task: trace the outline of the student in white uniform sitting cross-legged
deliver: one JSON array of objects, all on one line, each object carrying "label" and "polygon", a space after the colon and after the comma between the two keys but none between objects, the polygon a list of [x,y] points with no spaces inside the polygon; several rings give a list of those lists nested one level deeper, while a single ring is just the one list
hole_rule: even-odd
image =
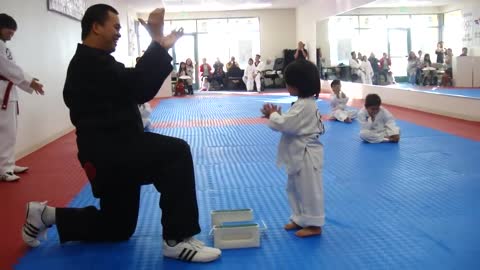
[{"label": "student in white uniform sitting cross-legged", "polygon": [[381,106],[381,98],[376,94],[368,94],[365,99],[365,107],[358,114],[358,120],[360,123],[361,129],[360,134],[360,138],[365,141],[371,143],[391,142],[398,143],[400,139],[400,128],[396,124],[393,115],[386,109]]},{"label": "student in white uniform sitting cross-legged", "polygon": [[297,60],[288,65],[285,70],[285,81],[290,95],[299,97],[287,112],[282,114],[280,107],[270,104],[265,104],[261,110],[265,118],[269,119],[268,123],[269,127],[282,133],[281,139],[278,148],[277,165],[285,166],[288,176],[287,189],[288,199],[292,212],[289,223],[284,226],[286,230],[298,230],[295,234],[299,237],[306,237],[321,234],[325,219],[322,175],[323,163],[323,145],[318,139],[324,132],[324,128],[314,95],[320,90],[320,80],[318,70],[314,64],[306,60]]},{"label": "student in white uniform sitting cross-legged", "polygon": [[0,112],[0,181],[8,182],[15,181],[21,178],[15,174],[26,172],[29,168],[15,165],[15,147],[17,131],[17,116],[19,112],[18,101],[19,96],[17,92],[17,88],[31,94],[35,91],[37,94],[44,95],[43,86],[37,79],[33,78],[24,72],[15,62],[11,52],[6,44],[13,36],[17,29],[16,21],[10,16],[2,13],[0,16],[0,103],[1,105]]},{"label": "student in white uniform sitting cross-legged", "polygon": [[358,111],[351,109],[347,109],[347,103],[349,99],[341,90],[341,84],[340,80],[332,80],[331,86],[333,93],[330,103],[331,109],[331,116],[332,118],[341,122],[351,123],[356,116]]}]

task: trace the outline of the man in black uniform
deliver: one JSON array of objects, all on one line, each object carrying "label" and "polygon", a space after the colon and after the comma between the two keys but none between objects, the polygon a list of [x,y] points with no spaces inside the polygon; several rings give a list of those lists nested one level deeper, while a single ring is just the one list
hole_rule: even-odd
[{"label": "man in black uniform", "polygon": [[153,183],[156,189],[161,193],[160,204],[162,211],[163,239],[163,255],[185,261],[206,262],[219,258],[222,252],[218,249],[208,247],[192,237],[200,232],[192,156],[188,144],[181,139],[144,132],[138,106],[152,99],[172,70],[171,59],[167,52],[182,35],[182,31],[175,31],[167,36],[163,36],[164,9],[157,9],[151,13],[147,22],[141,21],[152,37],[152,43],[134,68],[126,68],[111,56],[120,37],[120,25],[117,11],[111,6],[100,4],[89,7],[82,20],[82,44],[78,44],[77,50],[70,63],[64,88],[64,100],[70,111],[70,118],[76,129],[79,160],[91,183],[94,196],[100,199],[100,210],[93,206],[82,208],[54,208],[38,202],[27,203],[27,218],[21,235],[27,244],[34,247],[40,244],[38,236],[50,226],[56,223],[61,242],[72,241],[119,241],[129,239],[136,229],[139,207],[141,185]]}]

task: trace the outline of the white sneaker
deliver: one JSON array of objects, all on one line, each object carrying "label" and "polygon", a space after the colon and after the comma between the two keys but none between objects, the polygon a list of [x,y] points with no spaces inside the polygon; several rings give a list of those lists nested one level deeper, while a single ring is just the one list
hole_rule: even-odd
[{"label": "white sneaker", "polygon": [[42,219],[42,214],[44,210],[45,212],[46,206],[46,202],[28,202],[26,208],[26,220],[23,226],[22,231],[22,238],[26,244],[32,247],[36,247],[40,245],[40,241],[38,240],[42,235],[45,239],[46,231],[48,228],[44,223]]},{"label": "white sneaker", "polygon": [[15,174],[18,174],[23,173],[29,170],[29,167],[15,166],[14,171]]},{"label": "white sneaker", "polygon": [[221,251],[220,249],[208,247],[204,245],[204,243],[192,237],[183,241],[172,247],[167,244],[164,239],[163,246],[163,255],[167,257],[190,262],[208,262],[213,261],[217,259],[221,256]]},{"label": "white sneaker", "polygon": [[10,182],[19,180],[20,178],[20,177],[11,172],[6,172],[5,174],[1,175],[0,176],[0,181]]}]

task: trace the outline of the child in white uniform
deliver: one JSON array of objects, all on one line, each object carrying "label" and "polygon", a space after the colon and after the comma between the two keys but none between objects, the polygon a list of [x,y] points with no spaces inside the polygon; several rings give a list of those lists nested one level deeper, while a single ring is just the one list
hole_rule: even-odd
[{"label": "child in white uniform", "polygon": [[285,70],[285,81],[290,94],[299,98],[286,113],[282,114],[280,108],[271,104],[265,104],[261,110],[264,116],[269,119],[269,127],[282,133],[280,143],[278,148],[277,165],[286,167],[286,171],[288,175],[287,192],[291,211],[290,222],[284,226],[286,230],[297,229],[296,236],[303,237],[321,234],[325,220],[322,176],[323,162],[323,146],[319,140],[320,135],[324,133],[324,129],[314,96],[320,89],[319,72],[314,64],[305,60],[297,60],[288,65]]},{"label": "child in white uniform", "polygon": [[371,143],[391,142],[398,143],[400,139],[400,128],[396,124],[393,115],[386,109],[381,106],[381,98],[376,94],[368,94],[365,99],[365,107],[358,114],[358,120],[360,123],[361,129],[360,134],[360,138],[365,141]]},{"label": "child in white uniform", "polygon": [[256,74],[256,71],[252,57],[248,60],[248,64],[244,71],[243,80],[246,86],[246,90],[249,91],[253,91],[254,87],[254,82]]},{"label": "child in white uniform", "polygon": [[333,93],[330,103],[331,107],[331,116],[332,118],[341,122],[351,123],[356,116],[358,111],[347,109],[347,103],[349,99],[341,90],[341,84],[340,80],[332,80],[331,86]]},{"label": "child in white uniform", "polygon": [[150,116],[152,111],[151,107],[149,103],[139,104],[139,110],[142,120],[144,128],[149,128],[151,124]]},{"label": "child in white uniform", "polygon": [[0,181],[15,181],[21,178],[15,174],[26,172],[29,168],[15,165],[15,147],[17,131],[18,97],[17,88],[18,88],[30,94],[34,92],[41,95],[44,95],[43,86],[38,80],[33,78],[24,72],[15,62],[12,54],[6,44],[13,36],[17,29],[16,21],[9,15],[2,13],[0,16],[0,106]]}]

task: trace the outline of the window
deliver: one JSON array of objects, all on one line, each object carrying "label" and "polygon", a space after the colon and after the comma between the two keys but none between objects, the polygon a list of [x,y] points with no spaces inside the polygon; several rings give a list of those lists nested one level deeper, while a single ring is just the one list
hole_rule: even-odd
[{"label": "window", "polygon": [[438,15],[437,14],[434,14],[430,15],[412,15],[411,21],[412,23],[412,27],[424,27],[422,28],[431,27],[438,27],[439,25]]},{"label": "window", "polygon": [[463,44],[462,40],[464,36],[464,30],[462,12],[459,10],[446,13],[444,17],[444,22],[443,35],[444,47],[448,48],[452,48],[454,56],[460,55],[462,50]]},{"label": "window", "polygon": [[409,28],[410,26],[410,16],[408,15],[391,15],[387,16],[387,24],[389,28]]},{"label": "window", "polygon": [[226,19],[208,19],[204,20],[197,20],[197,29],[199,33],[223,33],[228,32],[228,20]]},{"label": "window", "polygon": [[217,56],[224,63],[228,62],[233,55],[242,68],[246,65],[249,58],[260,52],[260,43],[259,22],[258,18],[230,18],[228,19],[214,19],[198,20],[197,23],[200,34],[198,40],[198,51],[200,59],[207,58],[208,63],[215,63]]},{"label": "window", "polygon": [[386,26],[386,16],[361,16],[359,17],[360,23],[360,28],[385,28]]},{"label": "window", "polygon": [[435,52],[438,40],[438,28],[411,28],[411,39],[412,47],[411,45],[412,50],[416,53],[420,50],[422,50],[424,56],[427,52],[430,56],[435,55]]},{"label": "window", "polygon": [[172,30],[177,29],[183,28],[184,29],[184,33],[193,33],[197,32],[196,25],[196,21],[194,20],[174,20],[176,21],[171,21],[171,24],[168,30],[166,24],[164,27],[164,31],[166,34],[171,32]]},{"label": "window", "polygon": [[354,38],[353,43],[353,47],[355,51],[360,52],[364,55],[367,55],[367,59],[373,52],[378,59],[383,53],[388,51],[387,37],[387,33],[386,29],[382,28],[383,29],[360,29],[358,35]]}]

